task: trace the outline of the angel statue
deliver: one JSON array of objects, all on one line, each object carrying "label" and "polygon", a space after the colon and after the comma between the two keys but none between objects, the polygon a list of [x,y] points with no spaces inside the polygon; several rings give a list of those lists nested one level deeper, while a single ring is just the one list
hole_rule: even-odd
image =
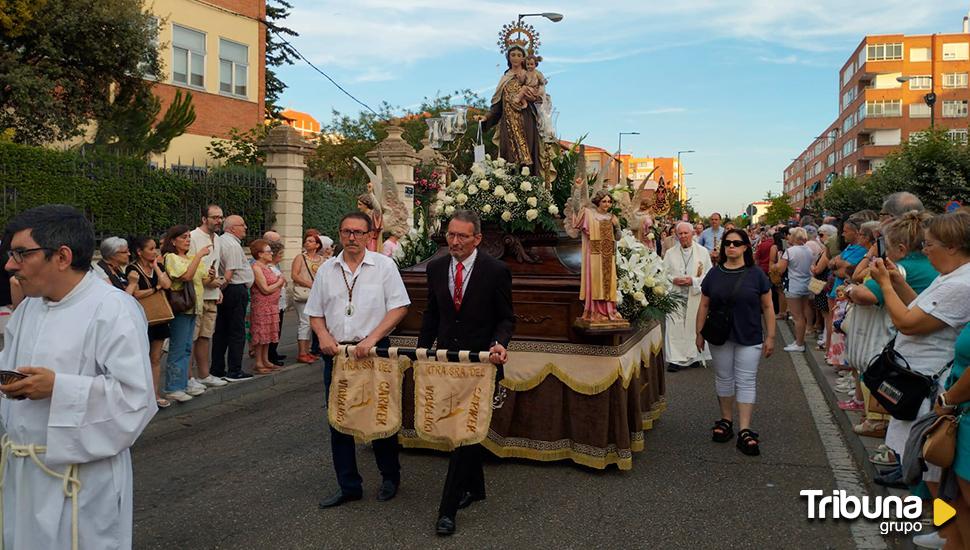
[{"label": "angel statue", "polygon": [[508,68],[500,79],[492,98],[489,115],[476,117],[483,124],[482,131],[498,126],[494,139],[499,151],[499,156],[518,168],[528,167],[532,175],[541,175],[548,184],[554,179],[556,173],[551,161],[550,146],[559,144],[546,143],[549,139],[551,119],[545,124],[541,123],[543,104],[549,96],[545,93],[546,78],[535,68],[541,58],[536,52],[540,44],[538,32],[530,25],[518,21],[504,26],[500,34],[499,46],[506,59]]},{"label": "angel statue", "polygon": [[625,328],[630,325],[617,310],[616,242],[619,235],[619,219],[610,211],[613,205],[612,196],[604,189],[601,175],[597,178],[591,198],[588,194],[584,150],[581,146],[577,172],[572,195],[566,207],[566,225],[568,233],[575,237],[581,232],[583,237],[580,299],[584,301],[584,312],[576,324],[589,328]]},{"label": "angel statue", "polygon": [[397,193],[397,184],[382,154],[378,153],[382,169],[382,178],[378,178],[376,174],[362,161],[355,156],[354,159],[368,175],[368,192],[360,195],[357,201],[357,208],[371,218],[374,237],[368,246],[368,250],[381,252],[383,235],[387,233],[400,237],[408,232],[408,215],[407,208]]}]

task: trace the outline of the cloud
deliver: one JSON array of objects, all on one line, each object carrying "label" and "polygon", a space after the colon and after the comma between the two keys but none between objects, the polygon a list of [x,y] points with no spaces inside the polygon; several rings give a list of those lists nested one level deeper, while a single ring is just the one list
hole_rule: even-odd
[{"label": "cloud", "polygon": [[689,109],[682,107],[665,107],[656,109],[635,111],[629,113],[634,116],[645,116],[669,114],[685,113]]},{"label": "cloud", "polygon": [[366,71],[357,74],[351,77],[348,82],[353,84],[358,83],[363,83],[380,82],[394,80],[395,76],[391,72],[378,69],[367,69]]},{"label": "cloud", "polygon": [[757,60],[767,63],[774,64],[787,65],[796,64],[800,62],[798,56],[794,55],[789,55],[782,57],[777,57],[759,56]]}]

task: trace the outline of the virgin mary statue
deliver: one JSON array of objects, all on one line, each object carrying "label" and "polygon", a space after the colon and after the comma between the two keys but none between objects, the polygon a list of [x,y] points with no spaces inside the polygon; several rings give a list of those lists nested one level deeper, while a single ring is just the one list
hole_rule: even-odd
[{"label": "virgin mary statue", "polygon": [[533,95],[531,88],[525,86],[526,78],[525,61],[527,53],[524,47],[512,44],[505,52],[508,68],[500,80],[491,101],[491,108],[488,116],[484,118],[483,132],[498,124],[497,138],[500,157],[519,167],[529,167],[531,174],[536,175],[542,174],[540,154],[540,138],[538,126],[538,113],[534,102],[539,99]]}]

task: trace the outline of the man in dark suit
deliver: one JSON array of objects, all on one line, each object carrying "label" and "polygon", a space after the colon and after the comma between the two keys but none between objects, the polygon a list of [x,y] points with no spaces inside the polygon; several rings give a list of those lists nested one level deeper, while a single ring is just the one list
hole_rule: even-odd
[{"label": "man in dark suit", "polygon": [[[432,261],[427,265],[428,299],[417,347],[431,348],[437,340],[437,349],[480,351],[489,350],[491,362],[501,368],[507,361],[507,347],[515,327],[511,293],[511,272],[505,263],[477,250],[482,238],[479,217],[473,212],[461,210],[454,213],[448,225],[446,237],[450,254]],[[437,535],[454,534],[456,511],[486,497],[482,462],[484,450],[480,445],[461,446],[452,452],[436,525]]]}]

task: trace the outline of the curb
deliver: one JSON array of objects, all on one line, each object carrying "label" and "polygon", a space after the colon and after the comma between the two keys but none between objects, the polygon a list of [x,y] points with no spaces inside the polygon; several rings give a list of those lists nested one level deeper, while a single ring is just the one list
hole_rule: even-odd
[{"label": "curb", "polygon": [[[221,405],[237,401],[244,397],[279,385],[290,384],[301,378],[309,379],[318,376],[322,379],[322,360],[311,364],[303,363],[291,363],[275,373],[267,375],[260,375],[244,381],[236,382],[230,382],[225,386],[216,388],[208,387],[204,393],[186,402],[173,402],[171,406],[165,409],[160,408],[150,423],[158,422]],[[295,344],[280,346],[279,352],[295,353],[297,348]]]},{"label": "curb", "polygon": [[[842,433],[843,438],[860,472],[864,473],[864,480],[869,491],[876,495],[887,496],[891,495],[889,488],[874,483],[873,478],[880,474],[874,465],[869,460],[869,451],[866,447],[863,437],[853,432],[853,422],[851,417],[838,407],[839,397],[828,379],[818,358],[819,353],[809,348],[814,342],[807,342],[804,357],[825,399],[829,406],[835,421]],[[786,321],[785,328],[788,336],[794,341],[793,328]]]}]

